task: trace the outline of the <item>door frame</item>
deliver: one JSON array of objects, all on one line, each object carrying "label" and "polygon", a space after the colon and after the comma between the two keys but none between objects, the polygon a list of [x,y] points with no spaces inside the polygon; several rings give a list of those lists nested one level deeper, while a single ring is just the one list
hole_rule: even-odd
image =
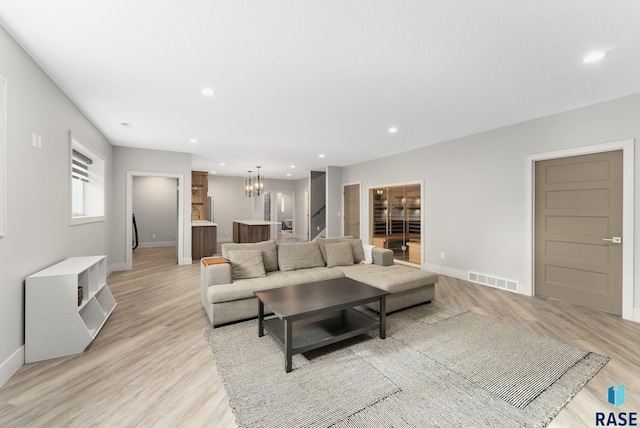
[{"label": "door frame", "polygon": [[342,215],[341,236],[345,236],[345,207],[344,202],[345,196],[345,187],[355,185],[359,185],[359,204],[360,202],[359,212],[360,240],[363,236],[362,231],[362,212],[361,208],[362,196],[362,181],[356,181],[354,182],[342,183],[342,194],[341,209]]},{"label": "door frame", "polygon": [[126,237],[125,260],[126,270],[132,270],[132,249],[131,245],[132,239],[132,226],[133,204],[132,199],[133,177],[138,176],[165,177],[178,179],[178,226],[177,259],[177,264],[182,265],[186,265],[191,264],[191,258],[184,257],[184,242],[185,238],[184,233],[184,183],[185,179],[184,174],[141,171],[132,171],[128,170],[126,173],[126,205],[125,209],[126,213],[125,230]]},{"label": "door frame", "polygon": [[622,272],[622,318],[634,321],[640,321],[640,311],[635,315],[634,310],[634,159],[634,138],[590,145],[534,154],[526,155],[526,201],[525,270],[525,280],[521,292],[532,297],[535,293],[534,287],[535,281],[534,275],[535,259],[534,245],[535,239],[535,162],[545,160],[620,150],[623,150],[623,191]]},{"label": "door frame", "polygon": [[304,228],[306,236],[302,238],[304,241],[309,241],[310,235],[310,226],[311,228],[310,221],[310,190],[304,190],[303,198],[304,198],[303,204],[304,206]]},{"label": "door frame", "polygon": [[[276,200],[274,204],[272,200],[272,222],[273,221],[277,221],[281,226],[282,222],[282,219],[279,219],[279,213],[277,204],[278,194],[291,194],[291,198],[293,209],[293,225],[292,236],[295,237],[296,235],[296,209],[296,205],[295,190],[275,190]],[[276,226],[276,232],[275,236],[277,237],[277,225]]]},{"label": "door frame", "polygon": [[[420,269],[423,269],[425,262],[426,255],[425,240],[426,233],[424,232],[426,224],[425,221],[425,197],[426,193],[425,184],[425,178],[414,180],[390,183],[386,183],[373,185],[368,185],[366,191],[366,198],[361,198],[361,239],[366,243],[371,244],[371,225],[370,221],[371,215],[371,206],[372,202],[371,197],[371,190],[373,189],[387,187],[402,187],[420,185],[420,210],[421,232],[421,237],[420,241],[421,247],[421,260],[419,265]],[[366,242],[364,239],[362,233],[362,223],[363,203],[366,203],[367,222],[366,226],[367,230],[366,235]],[[405,263],[409,262],[397,261],[393,262]],[[411,266],[416,266],[412,262]],[[362,193],[362,185],[361,187],[361,195]]]}]

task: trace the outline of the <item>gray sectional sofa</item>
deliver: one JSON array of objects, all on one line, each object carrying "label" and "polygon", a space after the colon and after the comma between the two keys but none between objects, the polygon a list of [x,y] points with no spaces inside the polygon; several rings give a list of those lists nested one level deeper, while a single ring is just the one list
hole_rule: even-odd
[{"label": "gray sectional sofa", "polygon": [[[338,278],[347,277],[390,292],[387,298],[386,311],[391,312],[418,304],[433,301],[435,294],[435,284],[439,280],[436,274],[408,266],[394,264],[393,251],[363,245],[361,240],[348,237],[335,238],[319,238],[311,242],[276,244],[274,240],[251,244],[222,243],[222,257],[206,257],[201,260],[201,300],[212,326],[258,317],[258,302],[253,293],[260,290]],[[379,310],[377,303],[369,305],[370,309]]]}]

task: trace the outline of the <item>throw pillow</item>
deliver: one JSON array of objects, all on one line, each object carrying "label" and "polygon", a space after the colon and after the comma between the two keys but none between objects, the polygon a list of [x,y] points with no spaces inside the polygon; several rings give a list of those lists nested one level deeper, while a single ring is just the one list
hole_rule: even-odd
[{"label": "throw pillow", "polygon": [[230,250],[228,254],[232,269],[232,280],[265,277],[266,273],[263,258],[263,252],[260,250]]},{"label": "throw pillow", "polygon": [[336,243],[340,242],[338,238],[324,238],[320,237],[315,239],[320,249],[323,259],[326,265],[327,260],[326,249],[326,244],[335,243]]},{"label": "throw pillow", "polygon": [[272,272],[278,270],[278,263],[276,245],[276,241],[270,240],[272,241],[265,241],[257,243],[223,243],[221,247],[223,257],[229,259],[228,252],[234,250],[261,250],[263,254],[263,261],[266,272]]},{"label": "throw pillow", "polygon": [[364,253],[362,241],[361,239],[358,239],[346,237],[347,238],[340,238],[338,242],[350,242],[352,247],[353,259],[354,263],[361,263],[364,259]]},{"label": "throw pillow", "polygon": [[325,264],[317,242],[304,242],[302,243],[286,243],[278,244],[278,263],[281,271],[286,271],[325,266]]},{"label": "throw pillow", "polygon": [[373,245],[363,245],[364,259],[363,264],[373,264],[373,260],[372,251],[375,246]]},{"label": "throw pillow", "polygon": [[350,242],[341,242],[337,243],[330,243],[326,244],[327,263],[327,267],[340,266],[344,266],[353,265],[354,261],[353,257],[352,246]]}]

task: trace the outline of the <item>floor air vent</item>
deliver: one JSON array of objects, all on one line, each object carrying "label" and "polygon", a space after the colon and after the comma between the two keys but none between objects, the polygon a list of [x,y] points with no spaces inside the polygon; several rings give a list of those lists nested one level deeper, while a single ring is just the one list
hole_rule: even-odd
[{"label": "floor air vent", "polygon": [[476,283],[515,292],[519,291],[518,290],[518,281],[510,280],[489,275],[468,271],[468,280]]}]

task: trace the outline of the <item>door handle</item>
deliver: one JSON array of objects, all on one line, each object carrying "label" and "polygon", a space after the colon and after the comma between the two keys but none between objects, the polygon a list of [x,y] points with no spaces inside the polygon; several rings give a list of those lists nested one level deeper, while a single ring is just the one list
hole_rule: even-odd
[{"label": "door handle", "polygon": [[613,237],[611,238],[603,238],[603,241],[606,241],[611,242],[615,244],[620,244],[621,242],[621,237]]}]

